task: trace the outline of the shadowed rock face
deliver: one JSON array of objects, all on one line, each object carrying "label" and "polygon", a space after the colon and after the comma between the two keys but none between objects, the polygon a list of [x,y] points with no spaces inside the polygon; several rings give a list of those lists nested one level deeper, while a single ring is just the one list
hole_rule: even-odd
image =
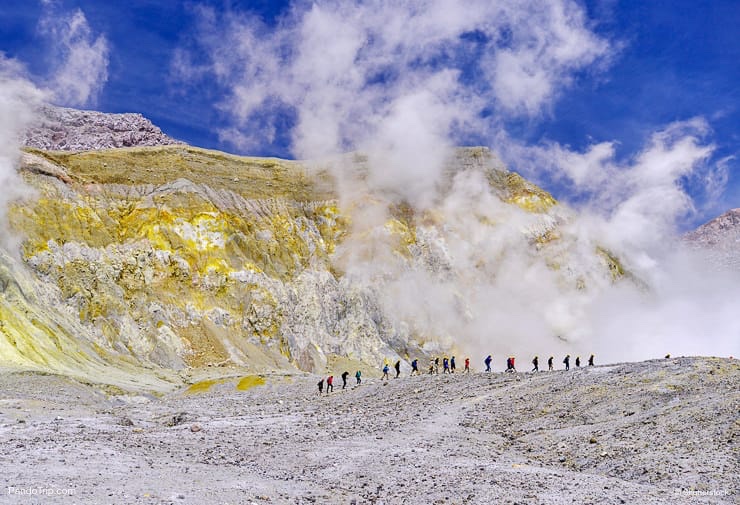
[{"label": "shadowed rock face", "polygon": [[150,146],[180,144],[182,143],[166,135],[158,128],[140,114],[134,113],[112,114],[93,111],[84,111],[47,105],[39,109],[37,123],[26,132],[23,144],[29,147],[48,150],[72,150],[76,151],[138,146]]},{"label": "shadowed rock face", "polygon": [[686,242],[708,254],[711,260],[722,266],[728,266],[734,269],[740,269],[740,209],[732,209],[686,234],[683,238]]},{"label": "shadowed rock face", "polygon": [[[463,293],[481,277],[498,275],[499,257],[476,256],[474,271],[460,271],[449,254],[461,231],[442,209],[417,210],[364,189],[340,208],[335,181],[327,169],[284,160],[241,157],[180,144],[147,146],[147,142],[174,143],[139,115],[107,115],[62,109],[49,109],[62,124],[60,140],[50,143],[47,132],[28,144],[83,151],[27,149],[22,158],[21,173],[36,196],[11,207],[8,218],[22,240],[22,262],[2,257],[7,285],[23,277],[23,296],[4,298],[4,312],[26,314],[25,319],[6,317],[0,332],[0,364],[99,376],[96,363],[131,365],[168,370],[230,364],[261,370],[293,368],[317,371],[338,360],[348,365],[403,360],[454,345],[447,336],[427,331],[416,321],[396,315],[384,300],[387,283],[403,272],[421,272],[443,283],[452,280],[463,289],[452,307],[463,321],[470,313]],[[440,189],[442,196],[460,174],[473,174],[490,189],[500,214],[472,217],[485,233],[498,233],[506,219],[517,218],[509,232],[517,236],[526,260],[550,270],[567,289],[580,290],[589,285],[614,282],[626,275],[622,267],[608,252],[597,248],[590,254],[574,253],[575,246],[559,231],[570,215],[549,194],[508,170],[485,148],[460,148],[447,167],[450,184]],[[346,268],[348,250],[378,268],[371,277],[358,277]],[[384,216],[370,228],[356,228],[358,210]],[[356,154],[338,162],[352,164],[362,182],[364,160]],[[146,146],[94,150],[128,141]],[[141,121],[142,130],[130,129]]]}]

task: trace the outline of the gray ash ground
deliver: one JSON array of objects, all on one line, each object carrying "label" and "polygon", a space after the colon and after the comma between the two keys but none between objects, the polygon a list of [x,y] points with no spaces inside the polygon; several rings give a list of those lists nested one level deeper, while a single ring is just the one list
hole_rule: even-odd
[{"label": "gray ash ground", "polygon": [[[533,374],[480,373],[413,377],[383,382],[374,378],[342,391],[318,397],[315,390],[318,377],[311,375],[267,375],[265,385],[238,392],[236,377],[195,395],[179,391],[163,396],[114,394],[58,376],[8,372],[0,375],[0,503],[25,504],[312,504],[491,504],[739,503],[740,368],[736,361],[716,358],[682,358]],[[36,495],[8,493],[9,486],[27,493],[30,489],[74,490],[74,495]]]}]

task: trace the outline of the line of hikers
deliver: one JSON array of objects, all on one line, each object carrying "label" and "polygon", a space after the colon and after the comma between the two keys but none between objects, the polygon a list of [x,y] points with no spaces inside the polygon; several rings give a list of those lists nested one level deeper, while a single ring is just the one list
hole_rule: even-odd
[{"label": "line of hikers", "polygon": [[[331,375],[326,378],[326,394],[328,394],[334,390],[334,377],[335,376]],[[347,370],[341,374],[342,382],[342,388],[340,389],[345,389],[347,386],[347,380],[350,374]],[[362,375],[360,369],[355,372],[356,385],[360,385],[362,381]],[[318,384],[319,395],[323,394],[324,388],[324,378],[322,377]]]},{"label": "line of hikers", "polygon": [[[516,372],[515,363],[515,357],[511,356],[507,358],[506,372]],[[535,355],[531,362],[533,366],[531,372],[539,372],[539,357]],[[570,362],[571,356],[567,354],[562,362],[566,371],[570,369]],[[483,361],[486,365],[486,371],[490,373],[491,369],[490,364],[492,360],[491,354]],[[550,356],[547,361],[548,365],[548,371],[554,371],[554,357]],[[588,359],[588,366],[594,366],[595,355],[591,354]],[[575,361],[575,367],[581,367],[581,360],[580,356],[576,356]]]},{"label": "line of hikers", "polygon": [[[456,370],[456,358],[444,356],[442,362],[443,373],[453,374]],[[440,357],[432,357],[429,362],[428,375],[439,374]],[[506,361],[506,367],[505,372],[516,372],[514,356],[509,356]],[[389,380],[390,364],[386,358],[382,369],[383,373],[381,380]],[[326,380],[326,395],[334,391],[334,376],[330,375]],[[411,361],[412,371],[409,376],[420,375],[418,358]],[[488,355],[484,360],[485,372],[491,372],[492,355]],[[395,378],[399,378],[401,373],[401,360],[397,360],[394,366]],[[535,355],[531,362],[533,366],[532,372],[539,372],[539,357]],[[570,370],[570,356],[568,353],[562,361],[565,371]],[[342,389],[346,389],[349,372],[345,371],[341,374],[342,382]],[[464,368],[462,373],[470,374],[470,358],[466,357],[464,361]],[[549,371],[554,371],[554,357],[550,356],[547,361]],[[325,379],[322,377],[318,384],[319,395],[323,394]],[[356,385],[360,385],[362,381],[361,371],[357,370],[355,374]],[[594,366],[594,353],[588,357],[588,366]],[[575,367],[581,367],[581,361],[580,356],[575,357]]]}]

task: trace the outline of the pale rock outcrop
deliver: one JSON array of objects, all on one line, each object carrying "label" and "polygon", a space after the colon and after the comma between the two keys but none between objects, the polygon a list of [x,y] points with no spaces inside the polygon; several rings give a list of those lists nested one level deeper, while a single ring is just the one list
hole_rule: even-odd
[{"label": "pale rock outcrop", "polygon": [[740,209],[732,209],[713,219],[694,230],[685,234],[683,238],[685,242],[707,255],[710,261],[721,267],[727,267],[740,271]]},{"label": "pale rock outcrop", "polygon": [[93,111],[85,111],[48,105],[43,105],[37,112],[37,121],[25,134],[23,144],[29,147],[48,150],[62,150],[79,151],[138,146],[151,146],[179,144],[183,143],[168,136],[139,113],[126,113],[116,114]]}]

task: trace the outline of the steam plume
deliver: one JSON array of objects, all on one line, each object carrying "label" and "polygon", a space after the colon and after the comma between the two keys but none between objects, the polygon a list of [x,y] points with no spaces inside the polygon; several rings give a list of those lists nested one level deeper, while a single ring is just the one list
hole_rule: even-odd
[{"label": "steam plume", "polygon": [[[725,315],[738,292],[723,279],[696,275],[698,259],[676,251],[677,222],[695,207],[681,183],[690,177],[714,183],[713,192],[721,191],[722,167],[709,164],[713,151],[708,123],[700,118],[674,123],[655,133],[629,163],[615,160],[614,142],[603,142],[579,154],[556,144],[525,146],[510,138],[502,126],[507,118],[537,119],[566,90],[577,73],[603,72],[615,53],[615,45],[591,32],[580,5],[566,0],[504,2],[440,0],[343,2],[295,3],[274,27],[247,13],[200,10],[201,27],[192,47],[207,51],[204,59],[183,48],[172,63],[175,74],[191,79],[213,75],[226,93],[219,107],[232,117],[233,125],[222,132],[223,139],[244,148],[276,141],[282,125],[290,125],[291,149],[296,157],[323,160],[354,149],[367,154],[366,192],[358,186],[348,163],[334,163],[343,195],[351,195],[355,233],[337,254],[356,282],[382,282],[386,309],[402,323],[412,321],[411,334],[429,336],[471,354],[602,353],[604,359],[638,359],[670,352],[737,353],[737,324],[725,317],[705,336],[696,332],[708,324],[717,303]],[[479,171],[463,171],[449,180],[445,169],[453,147],[471,138],[483,138],[514,167],[536,180],[554,178],[570,185],[578,213],[563,205],[543,214],[532,214],[502,201]],[[413,266],[393,252],[385,207],[406,201],[416,209],[420,221]],[[615,284],[605,272],[604,257],[618,257],[626,278]],[[423,226],[441,212],[442,226]],[[541,239],[557,229],[558,240]],[[701,324],[678,324],[688,318]]]}]

